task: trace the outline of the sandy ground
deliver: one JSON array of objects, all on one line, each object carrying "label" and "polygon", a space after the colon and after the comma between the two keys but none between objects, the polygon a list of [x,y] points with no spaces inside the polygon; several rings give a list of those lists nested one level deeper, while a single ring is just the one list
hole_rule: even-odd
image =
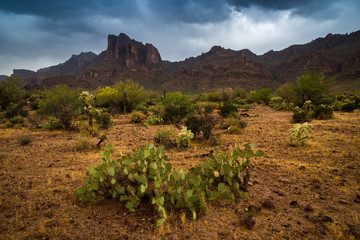
[{"label": "sandy ground", "polygon": [[[224,199],[208,203],[207,212],[199,212],[197,220],[192,220],[186,211],[169,212],[169,217],[162,230],[155,227],[156,214],[149,204],[144,203],[136,213],[129,213],[122,203],[115,200],[108,200],[98,203],[80,203],[72,194],[81,184],[90,163],[95,164],[101,160],[98,149],[87,151],[74,151],[79,132],[73,132],[18,129],[0,129],[0,239],[360,239],[360,112],[346,113],[336,112],[333,120],[313,120],[314,133],[304,146],[289,146],[289,131],[292,127],[290,112],[279,112],[263,106],[258,106],[249,112],[250,117],[246,117],[248,125],[241,135],[221,135],[220,152],[228,152],[229,147],[252,142],[256,142],[256,150],[260,149],[264,151],[265,155],[252,161],[253,169],[248,198],[235,204]],[[146,127],[142,125],[129,123],[129,115],[119,115],[106,134],[116,153],[120,152],[127,153],[132,149],[143,147],[146,142],[152,142],[156,131],[160,126]],[[185,151],[175,149],[165,150],[170,160],[176,168],[184,168],[196,165],[203,161],[200,155],[208,153],[214,148],[200,141],[194,141],[191,148]],[[29,145],[21,146],[17,138],[22,135],[31,135],[32,141]],[[254,226],[250,228],[244,223],[249,214],[253,214]]]}]

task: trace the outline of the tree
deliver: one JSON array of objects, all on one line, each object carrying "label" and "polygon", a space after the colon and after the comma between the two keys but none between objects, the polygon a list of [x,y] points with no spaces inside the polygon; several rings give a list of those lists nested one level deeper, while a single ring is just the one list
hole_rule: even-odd
[{"label": "tree", "polygon": [[19,79],[12,76],[6,78],[6,80],[1,81],[0,84],[0,105],[1,109],[5,110],[7,107],[13,104],[18,104],[22,102],[24,94],[24,91],[19,88]]},{"label": "tree", "polygon": [[190,113],[192,105],[190,98],[186,95],[184,95],[180,92],[175,92],[173,93],[167,93],[165,99],[163,99],[162,103],[164,106],[165,110],[164,117],[164,121],[175,123],[177,123],[181,121],[188,113]]},{"label": "tree", "polygon": [[299,77],[293,86],[293,90],[295,95],[294,104],[298,106],[302,106],[307,100],[311,100],[312,103],[316,106],[320,105],[322,100],[329,92],[329,85],[330,81],[325,79],[325,75],[322,73],[312,74],[307,72]]},{"label": "tree", "polygon": [[262,102],[266,104],[267,105],[269,104],[271,97],[272,90],[269,88],[263,88],[255,92],[254,98],[258,103]]},{"label": "tree", "polygon": [[72,119],[80,112],[81,104],[78,93],[72,90],[66,86],[57,86],[53,89],[45,91],[45,98],[40,101],[39,106],[39,114],[48,115],[58,118],[63,125],[65,129],[70,130],[71,126]]}]

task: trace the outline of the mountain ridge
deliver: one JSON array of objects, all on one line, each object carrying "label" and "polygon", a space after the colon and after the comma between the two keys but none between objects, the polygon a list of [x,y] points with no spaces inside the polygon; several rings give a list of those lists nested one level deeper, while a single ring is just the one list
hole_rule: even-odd
[{"label": "mountain ridge", "polygon": [[340,77],[337,82],[351,87],[355,86],[360,87],[359,80],[360,30],[349,34],[329,34],[322,38],[318,38],[306,44],[292,45],[280,51],[269,51],[261,55],[257,55],[247,49],[238,50],[226,49],[220,46],[214,46],[206,53],[177,62],[163,61],[159,52],[156,47],[149,43],[144,44],[128,37],[125,33],[121,33],[117,36],[108,34],[108,44],[107,49],[97,55],[91,52],[74,55],[67,61],[61,64],[41,69],[36,72],[14,69],[14,75],[20,76],[27,88],[32,89],[55,86],[58,82],[66,83],[70,86],[96,88],[97,86],[110,85],[118,81],[130,78],[148,88],[156,89],[167,88],[172,90],[204,91],[227,87],[242,87],[248,90],[266,87],[275,88],[288,81],[295,81],[296,77],[306,71],[315,72],[323,72],[328,76]]}]

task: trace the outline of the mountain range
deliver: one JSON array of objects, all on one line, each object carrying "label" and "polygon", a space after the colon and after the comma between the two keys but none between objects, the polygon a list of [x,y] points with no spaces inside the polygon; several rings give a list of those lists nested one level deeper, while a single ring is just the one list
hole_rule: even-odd
[{"label": "mountain range", "polygon": [[232,87],[241,87],[247,90],[252,90],[265,87],[276,88],[289,81],[295,81],[298,76],[307,71],[314,72],[322,72],[329,77],[335,77],[333,88],[340,90],[360,89],[360,30],[349,34],[329,34],[325,37],[314,40],[306,44],[294,45],[280,51],[270,51],[262,55],[257,55],[246,49],[237,51],[216,46],[212,47],[209,51],[196,57],[191,57],[179,62],[163,61],[156,47],[148,43],[144,44],[133,39],[122,33],[117,36],[109,34],[107,49],[99,54],[87,52],[74,55],[64,63],[34,71],[14,68],[13,75],[19,76],[27,90],[49,88],[58,84],[65,84],[75,88],[93,89],[99,86],[111,85],[119,81],[131,79],[149,89],[158,89],[179,90],[191,92],[197,92]]}]

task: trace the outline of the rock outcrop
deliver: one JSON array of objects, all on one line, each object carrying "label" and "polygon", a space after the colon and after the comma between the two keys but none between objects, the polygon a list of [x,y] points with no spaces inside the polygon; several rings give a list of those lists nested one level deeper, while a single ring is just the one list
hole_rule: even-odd
[{"label": "rock outcrop", "polygon": [[146,43],[145,45],[142,43],[129,38],[126,34],[122,33],[118,35],[120,36],[110,35],[108,37],[108,45],[105,56],[105,60],[109,61],[114,60],[118,60],[127,67],[131,68],[137,64],[143,65],[144,64],[152,64],[161,62],[161,57],[157,49],[153,45]]}]

